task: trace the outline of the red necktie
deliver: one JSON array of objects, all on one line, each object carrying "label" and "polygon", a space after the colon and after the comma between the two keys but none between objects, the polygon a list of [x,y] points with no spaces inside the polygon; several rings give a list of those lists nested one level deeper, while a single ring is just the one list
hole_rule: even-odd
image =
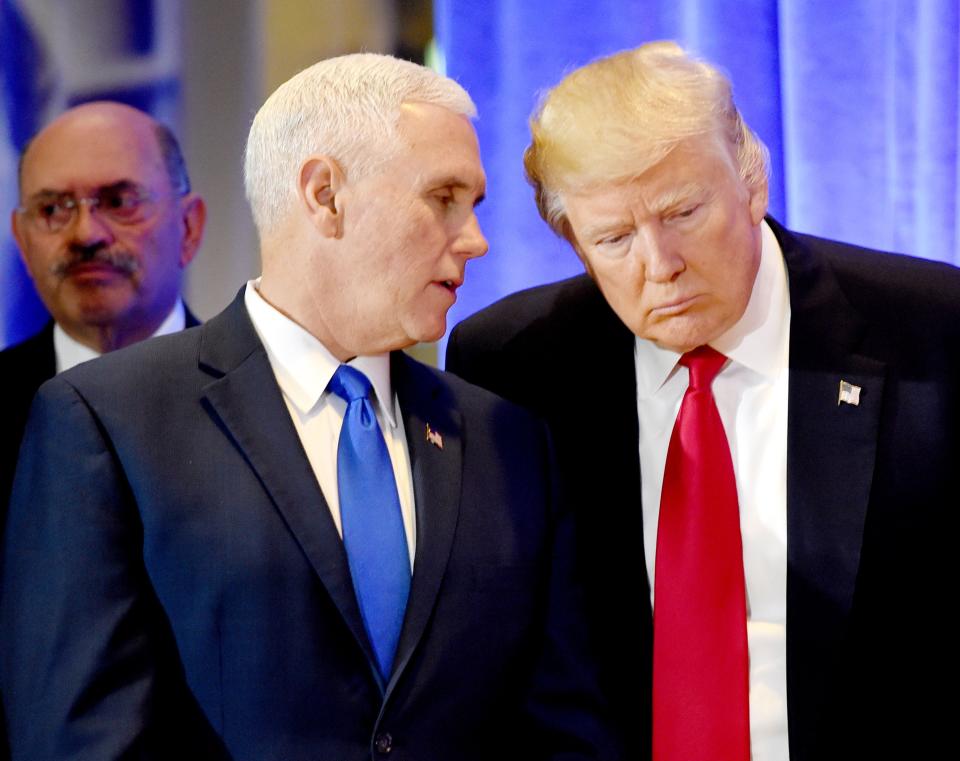
[{"label": "red necktie", "polygon": [[654,608],[653,761],[748,761],[750,756],[745,587],[736,482],[727,440],[710,385],[727,358],[709,347],[700,347],[684,355],[679,362],[689,369],[689,386],[683,398],[670,441],[665,468],[657,538]]}]

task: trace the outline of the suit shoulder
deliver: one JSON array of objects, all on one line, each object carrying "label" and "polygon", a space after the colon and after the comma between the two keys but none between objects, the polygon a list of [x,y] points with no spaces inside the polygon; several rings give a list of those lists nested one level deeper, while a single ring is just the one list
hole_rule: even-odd
[{"label": "suit shoulder", "polygon": [[534,287],[508,295],[464,320],[455,327],[451,337],[477,345],[506,343],[518,335],[530,331],[552,331],[583,318],[592,312],[608,310],[602,295],[591,279],[584,274],[558,282]]},{"label": "suit shoulder", "polygon": [[197,370],[201,327],[194,327],[172,334],[151,338],[80,364],[58,376],[85,395],[93,393],[100,397],[115,394],[139,394],[147,390],[176,384],[176,379],[194,374]]},{"label": "suit shoulder", "polygon": [[54,363],[53,336],[53,323],[51,322],[40,331],[27,338],[0,351],[0,366],[9,367],[28,365],[32,366],[41,363]]},{"label": "suit shoulder", "polygon": [[960,289],[960,268],[948,263],[930,260],[899,253],[887,252],[804,234],[794,233],[795,237],[810,249],[814,250],[827,259],[831,267],[844,282],[879,289],[905,290],[909,292],[917,288],[953,291]]},{"label": "suit shoulder", "polygon": [[48,326],[33,336],[0,352],[0,372],[4,372],[5,380],[6,400],[13,408],[14,428],[18,427],[16,421],[21,418],[25,420],[27,407],[38,387],[46,380],[54,376],[56,371],[56,360],[53,346],[52,321]]},{"label": "suit shoulder", "polygon": [[859,308],[869,313],[895,318],[924,312],[933,317],[954,318],[960,314],[960,268],[950,264],[896,253],[884,252],[853,245],[806,236],[798,236],[826,256],[846,296]]},{"label": "suit shoulder", "polygon": [[539,419],[526,409],[482,387],[451,373],[424,364],[403,354],[410,382],[421,388],[433,388],[433,394],[447,406],[467,418],[502,418],[507,417],[515,421],[525,419],[531,422]]}]

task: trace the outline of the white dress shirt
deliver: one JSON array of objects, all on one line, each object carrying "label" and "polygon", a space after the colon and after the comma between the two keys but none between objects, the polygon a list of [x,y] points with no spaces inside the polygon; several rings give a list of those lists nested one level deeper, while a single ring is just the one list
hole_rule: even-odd
[{"label": "white dress shirt", "polygon": [[[83,362],[99,357],[100,353],[70,337],[59,325],[55,323],[53,333],[54,349],[56,364],[56,372],[60,373]],[[151,337],[173,333],[185,329],[185,310],[182,300],[178,298],[172,310]]]},{"label": "white dress shirt", "polygon": [[[347,402],[326,389],[340,363],[317,338],[265,301],[257,290],[258,281],[248,281],[245,292],[245,304],[258,336],[265,347],[268,358],[308,460],[326,501],[339,535],[343,537],[337,478],[337,454],[339,437]],[[374,392],[372,402],[391,459],[398,492],[412,573],[416,545],[413,482],[404,428],[398,402],[391,386],[389,354],[355,357],[348,364],[364,374],[370,380]]]},{"label": "white dress shirt", "polygon": [[[761,260],[751,296],[741,320],[709,345],[730,358],[711,386],[730,447],[737,485],[747,599],[747,630],[750,665],[750,718],[752,761],[786,761],[789,757],[787,727],[786,658],[786,459],[790,307],[787,274],[780,248],[769,226],[763,221]],[[656,541],[663,476],[670,437],[688,381],[688,370],[677,364],[681,355],[638,338],[635,347],[645,557],[653,605]]]}]

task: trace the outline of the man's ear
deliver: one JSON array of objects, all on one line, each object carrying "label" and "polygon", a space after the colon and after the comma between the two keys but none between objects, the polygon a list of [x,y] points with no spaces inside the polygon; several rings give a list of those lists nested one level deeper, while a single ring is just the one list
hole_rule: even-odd
[{"label": "man's ear", "polygon": [[22,260],[26,265],[26,260],[24,252],[26,249],[26,242],[21,225],[23,221],[21,217],[21,213],[17,210],[11,211],[11,217],[10,221],[12,234],[17,246]]},{"label": "man's ear", "polygon": [[206,220],[206,206],[202,197],[194,193],[190,193],[181,199],[181,211],[184,230],[184,234],[181,248],[180,263],[181,268],[185,268],[194,258],[201,244]]},{"label": "man's ear", "polygon": [[312,225],[325,237],[336,238],[341,237],[343,226],[343,205],[340,193],[345,183],[345,177],[337,162],[327,155],[311,156],[301,167],[298,179],[298,193],[302,204]]}]

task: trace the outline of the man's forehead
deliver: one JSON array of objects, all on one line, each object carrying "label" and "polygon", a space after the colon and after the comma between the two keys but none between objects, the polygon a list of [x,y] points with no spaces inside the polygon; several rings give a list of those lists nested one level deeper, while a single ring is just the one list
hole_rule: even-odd
[{"label": "man's forehead", "polygon": [[480,158],[478,141],[470,120],[465,116],[433,104],[404,104],[400,122],[401,146],[396,157],[397,164],[405,166],[413,175],[412,182],[423,186],[461,188],[481,195],[485,189],[486,178]]},{"label": "man's forehead", "polygon": [[24,194],[46,189],[71,189],[75,187],[99,187],[125,181],[149,184],[164,173],[163,161],[153,128],[149,121],[92,113],[59,120],[37,135],[28,147],[23,159],[21,178]]},{"label": "man's forehead", "polygon": [[635,188],[643,193],[648,202],[659,207],[669,205],[703,193],[717,180],[717,175],[726,175],[731,171],[736,171],[735,162],[730,150],[720,137],[709,134],[691,137],[679,142],[661,159],[641,172],[622,181],[621,186],[625,189]]}]

